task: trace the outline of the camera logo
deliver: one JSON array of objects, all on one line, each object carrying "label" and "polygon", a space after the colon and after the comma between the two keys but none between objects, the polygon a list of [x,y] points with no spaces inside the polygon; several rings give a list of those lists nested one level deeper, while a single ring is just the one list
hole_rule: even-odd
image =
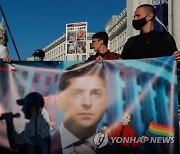
[{"label": "camera logo", "polygon": [[94,138],[94,142],[97,148],[101,148],[107,145],[108,141],[108,138],[107,133],[97,133]]}]

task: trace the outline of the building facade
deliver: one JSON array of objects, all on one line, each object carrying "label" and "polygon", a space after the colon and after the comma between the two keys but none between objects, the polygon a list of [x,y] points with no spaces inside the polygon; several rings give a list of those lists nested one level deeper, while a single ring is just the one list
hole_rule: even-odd
[{"label": "building facade", "polygon": [[78,55],[67,55],[66,52],[66,36],[65,34],[60,37],[56,40],[47,46],[43,49],[45,52],[45,61],[65,61],[70,60],[68,61],[77,60],[83,60],[83,61],[88,59],[89,56],[94,54],[94,50],[92,48],[91,50],[92,36],[95,33],[87,33],[87,39],[86,50],[86,54]]},{"label": "building facade", "polygon": [[120,54],[121,54],[123,48],[127,38],[127,12],[125,8],[119,15],[113,15],[110,19],[106,24],[105,26],[105,30],[108,34],[109,38],[109,47],[107,47],[111,50],[110,51],[116,52]]}]

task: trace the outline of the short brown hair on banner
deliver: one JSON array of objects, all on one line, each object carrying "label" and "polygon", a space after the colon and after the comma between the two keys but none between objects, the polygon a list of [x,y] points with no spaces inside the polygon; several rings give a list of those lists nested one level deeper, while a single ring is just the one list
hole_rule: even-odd
[{"label": "short brown hair on banner", "polygon": [[77,77],[79,77],[87,75],[95,75],[99,76],[104,82],[106,79],[104,69],[104,67],[100,64],[96,62],[90,63],[84,62],[82,63],[76,64],[69,67],[63,72],[60,78],[59,85],[59,90],[60,92],[66,89],[69,85],[69,79]]}]

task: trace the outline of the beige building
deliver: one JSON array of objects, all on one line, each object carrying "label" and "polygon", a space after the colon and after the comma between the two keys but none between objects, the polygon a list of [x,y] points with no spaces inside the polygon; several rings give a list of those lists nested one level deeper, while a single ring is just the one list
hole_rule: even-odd
[{"label": "beige building", "polygon": [[90,44],[92,43],[92,35],[95,33],[87,33],[87,37],[86,52],[87,50],[86,54],[80,55],[67,55],[66,52],[66,36],[65,34],[60,37],[56,40],[47,46],[43,49],[45,52],[45,60],[48,61],[65,61],[70,60],[68,61],[77,60],[86,60],[90,55],[94,54],[94,50],[90,48]]},{"label": "beige building", "polygon": [[121,53],[123,48],[126,41],[127,35],[127,12],[125,8],[119,15],[115,15],[111,17],[109,21],[107,22],[105,26],[105,30],[108,34],[109,38],[109,45],[108,47],[110,50],[111,51],[119,53]]},{"label": "beige building", "polygon": [[179,18],[180,10],[180,1],[178,0],[168,0],[168,4],[169,10],[168,8],[169,13],[168,18],[169,16],[169,24],[171,25],[172,29],[171,31],[174,38],[176,41],[177,47],[180,51],[180,16]]}]

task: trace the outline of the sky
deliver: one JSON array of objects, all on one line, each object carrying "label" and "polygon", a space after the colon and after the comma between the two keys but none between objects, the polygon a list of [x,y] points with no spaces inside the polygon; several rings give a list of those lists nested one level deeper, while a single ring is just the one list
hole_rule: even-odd
[{"label": "sky", "polygon": [[[126,0],[65,0],[0,0],[0,4],[4,13],[16,46],[18,50],[21,60],[25,60],[29,57],[31,57],[33,52],[37,49],[41,49],[45,47],[61,36],[66,32],[65,28],[67,23],[84,22],[88,22],[88,32],[92,32],[105,31],[105,26],[109,19],[114,15],[119,15],[126,6]],[[10,56],[14,60],[18,60],[18,58],[11,40],[11,37],[9,36],[8,48]],[[2,14],[0,12],[0,18],[2,18]]]}]

